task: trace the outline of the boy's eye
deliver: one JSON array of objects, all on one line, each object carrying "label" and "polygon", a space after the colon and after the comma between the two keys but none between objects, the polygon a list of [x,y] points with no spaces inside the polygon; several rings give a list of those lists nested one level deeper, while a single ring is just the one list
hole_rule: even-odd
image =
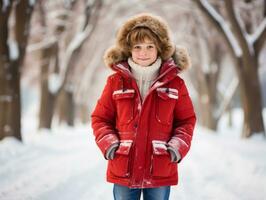
[{"label": "boy's eye", "polygon": [[137,45],[133,46],[133,50],[137,50],[146,49],[148,50],[156,48],[155,47],[155,45],[154,45],[150,44],[152,45],[149,45],[145,46],[147,45],[141,46],[143,45]]},{"label": "boy's eye", "polygon": [[140,49],[141,47],[137,45],[132,48],[136,49]]}]

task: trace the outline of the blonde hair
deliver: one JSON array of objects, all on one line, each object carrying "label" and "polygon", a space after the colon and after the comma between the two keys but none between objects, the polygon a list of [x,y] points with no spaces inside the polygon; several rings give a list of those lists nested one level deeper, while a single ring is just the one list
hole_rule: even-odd
[{"label": "blonde hair", "polygon": [[131,51],[134,45],[136,44],[145,42],[146,39],[148,39],[152,41],[155,45],[158,51],[158,54],[162,53],[161,52],[160,41],[157,35],[150,30],[149,28],[143,27],[136,27],[138,28],[134,28],[127,36],[127,42],[129,47],[129,51]]}]

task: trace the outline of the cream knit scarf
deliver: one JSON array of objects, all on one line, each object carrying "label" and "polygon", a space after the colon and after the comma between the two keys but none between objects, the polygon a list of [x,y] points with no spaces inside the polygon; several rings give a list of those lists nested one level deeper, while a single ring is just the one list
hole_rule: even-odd
[{"label": "cream knit scarf", "polygon": [[128,63],[131,68],[131,71],[133,75],[136,80],[138,86],[142,99],[145,97],[149,89],[153,82],[157,77],[159,73],[159,70],[161,66],[162,61],[160,57],[158,57],[156,61],[151,65],[146,67],[141,66],[135,63],[132,59],[133,58],[128,58]]}]

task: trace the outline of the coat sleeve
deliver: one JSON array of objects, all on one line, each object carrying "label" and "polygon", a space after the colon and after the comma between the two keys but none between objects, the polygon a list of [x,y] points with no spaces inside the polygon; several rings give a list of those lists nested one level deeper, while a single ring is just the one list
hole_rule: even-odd
[{"label": "coat sleeve", "polygon": [[181,158],[178,162],[180,162],[186,155],[190,148],[194,129],[196,121],[196,118],[193,106],[185,84],[183,80],[179,80],[181,81],[181,86],[179,90],[178,99],[176,103],[174,113],[173,134],[169,142],[168,141],[168,145],[180,154]]},{"label": "coat sleeve", "polygon": [[116,116],[115,105],[112,96],[112,79],[113,78],[109,77],[106,84],[101,96],[97,103],[95,108],[91,116],[91,121],[96,143],[100,149],[106,159],[106,153],[109,148],[113,145],[117,143],[119,143],[119,141],[116,130],[115,129],[115,120]]}]

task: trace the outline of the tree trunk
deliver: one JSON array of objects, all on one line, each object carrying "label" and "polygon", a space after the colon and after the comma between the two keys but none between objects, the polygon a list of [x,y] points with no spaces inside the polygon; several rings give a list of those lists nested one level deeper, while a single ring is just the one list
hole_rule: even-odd
[{"label": "tree trunk", "polygon": [[[246,36],[244,35],[240,25],[237,19],[233,3],[232,1],[228,0],[225,1],[225,7],[231,27],[232,31],[231,40],[229,40],[228,31],[224,31],[224,24],[226,23],[220,15],[219,21],[217,17],[220,14],[213,10],[210,13],[210,4],[207,10],[206,4],[209,4],[206,0],[204,4],[203,2],[198,0],[194,0],[209,20],[214,26],[222,35],[230,48],[230,52],[234,59],[238,74],[240,84],[242,105],[244,113],[244,122],[242,136],[245,137],[249,137],[253,134],[258,133],[265,135],[265,131],[262,114],[262,105],[261,86],[259,81],[258,72],[259,65],[258,61],[258,57],[260,53],[265,42],[266,36],[266,30],[265,25],[263,28],[259,36],[253,44],[249,46]],[[232,43],[232,39],[235,39],[235,43],[237,43],[241,49],[241,54],[235,47]],[[222,18],[223,22],[220,22]]]},{"label": "tree trunk", "polygon": [[[10,3],[2,12],[0,16],[0,27],[1,31],[0,38],[0,81],[1,85],[0,90],[0,107],[1,111],[0,118],[0,140],[6,136],[14,136],[20,140],[21,140],[21,122],[20,87],[20,75],[21,67],[23,63],[28,36],[30,20],[33,7],[28,4],[30,3],[26,0],[21,0],[14,5],[15,9],[15,37],[14,37],[18,53],[17,57],[13,58],[9,54],[9,48],[7,43],[9,36],[9,29],[8,24],[10,16],[12,5],[12,0]],[[3,10],[3,1],[0,1],[0,6]],[[11,48],[11,53],[13,50]]]},{"label": "tree trunk", "polygon": [[45,128],[49,129],[51,128],[53,112],[54,108],[54,104],[55,96],[51,93],[50,93],[48,88],[48,84],[47,80],[42,80],[41,83],[41,101],[40,105],[39,124],[39,128]]},{"label": "tree trunk", "polygon": [[218,120],[215,118],[213,108],[213,103],[214,105],[213,99],[210,99],[210,97],[207,93],[207,91],[203,92],[201,92],[199,93],[201,97],[199,97],[200,101],[200,107],[202,116],[201,121],[203,126],[208,128],[212,130],[217,130],[217,126]]},{"label": "tree trunk", "polygon": [[56,59],[57,59],[57,43],[43,49],[42,56],[42,60],[41,75],[40,74],[41,80],[41,98],[39,116],[39,128],[45,128],[50,129],[51,127],[54,110],[55,105],[56,95],[51,92],[49,88],[49,79],[48,81],[50,74],[50,66],[51,60]]},{"label": "tree trunk", "polygon": [[20,71],[18,66],[17,66],[19,62],[13,62],[12,65],[13,65],[11,69],[13,70],[12,74],[11,85],[12,96],[13,98],[11,102],[11,111],[9,120],[10,120],[9,124],[10,124],[13,130],[12,131],[11,136],[15,136],[17,139],[22,140],[21,133],[21,106],[20,87],[20,75],[21,77]]},{"label": "tree trunk", "polygon": [[[0,16],[0,70],[0,122],[0,140],[4,138],[5,136],[10,135],[11,126],[8,122],[9,116],[11,112],[11,108],[12,96],[10,93],[10,89],[9,87],[10,83],[10,79],[11,73],[10,75],[9,70],[11,66],[10,58],[9,57],[9,50],[7,45],[8,33],[8,21],[11,10],[11,5],[9,5],[4,12],[3,10]],[[2,0],[0,3],[1,8],[2,8],[3,4]]]},{"label": "tree trunk", "polygon": [[88,122],[89,122],[89,114],[87,113],[90,113],[88,109],[88,105],[82,104],[78,106],[79,114],[79,119],[81,119],[81,122],[84,124]]},{"label": "tree trunk", "polygon": [[75,107],[74,104],[73,92],[62,89],[61,92],[60,96],[58,100],[59,105],[58,110],[59,108],[59,121],[60,123],[65,122],[70,126],[74,126]]},{"label": "tree trunk", "polygon": [[226,111],[228,114],[228,126],[231,127],[233,126],[233,119],[232,112],[232,108],[231,104],[229,104],[226,110]]},{"label": "tree trunk", "polygon": [[73,92],[71,91],[65,91],[66,100],[65,98],[66,104],[66,121],[69,126],[74,126],[75,109],[75,105],[73,96]]},{"label": "tree trunk", "polygon": [[[258,60],[258,56],[261,50],[256,44],[264,45],[266,36],[266,31],[265,27],[256,41],[251,44],[248,44],[247,37],[244,35],[238,20],[237,19],[237,14],[234,8],[234,4],[230,0],[226,0],[225,5],[229,20],[232,26],[232,30],[240,47],[242,51],[242,55],[234,58],[237,60],[242,60],[236,62],[240,65],[236,66],[241,73],[237,73],[242,76],[239,77],[242,89],[241,93],[243,109],[244,111],[244,122],[242,134],[243,137],[249,137],[253,134],[259,133],[265,135],[265,131],[262,114],[262,102],[261,87],[258,74],[259,65]],[[252,30],[245,30],[249,32]]]},{"label": "tree trunk", "polygon": [[240,82],[241,96],[244,114],[244,124],[242,133],[242,137],[249,137],[253,134],[260,133],[264,134],[265,132],[262,113],[262,103],[261,88],[259,79],[258,72],[255,67],[250,67],[245,65],[257,66],[256,60],[254,58],[251,63],[251,61],[247,62],[245,61],[241,62],[243,66],[239,66],[239,68],[245,68],[239,73],[243,73],[240,77]]},{"label": "tree trunk", "polygon": [[[208,122],[207,127],[212,130],[216,131],[217,129],[218,120],[215,114],[216,113],[215,111],[217,110],[216,105],[217,105],[216,96],[213,95],[216,95],[216,92],[209,94],[209,109],[207,110],[208,114],[207,117],[208,115]],[[212,92],[211,91],[209,88],[208,93]]]},{"label": "tree trunk", "polygon": [[200,111],[201,117],[199,118],[202,125],[210,129],[215,130],[216,130],[217,122],[218,121],[214,118],[213,111],[213,106],[215,103],[215,98],[211,98],[214,96],[211,91],[212,91],[208,84],[210,84],[206,77],[207,77],[207,75],[203,73],[203,72],[200,66],[196,66],[195,68],[197,71],[198,83],[200,83],[201,84],[197,84],[198,96],[199,94]]}]

